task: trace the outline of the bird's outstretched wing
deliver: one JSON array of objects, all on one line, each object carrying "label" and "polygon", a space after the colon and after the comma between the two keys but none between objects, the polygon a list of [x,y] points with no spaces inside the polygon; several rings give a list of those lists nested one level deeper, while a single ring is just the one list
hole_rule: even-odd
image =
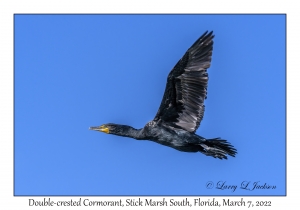
[{"label": "bird's outstretched wing", "polygon": [[204,100],[206,99],[208,78],[207,70],[210,66],[213,47],[213,39],[214,37],[213,32],[205,32],[188,50],[171,71],[168,76],[165,92],[159,109],[154,119],[156,121],[162,120],[160,121],[171,126],[178,127],[190,132],[195,132],[198,128],[203,117],[205,107],[204,106]]}]

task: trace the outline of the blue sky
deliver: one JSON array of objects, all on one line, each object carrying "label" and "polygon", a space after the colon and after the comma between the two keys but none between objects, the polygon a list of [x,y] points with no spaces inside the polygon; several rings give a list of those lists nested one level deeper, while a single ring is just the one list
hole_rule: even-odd
[{"label": "blue sky", "polygon": [[[286,19],[284,15],[14,15],[14,49],[14,126],[14,191],[15,195],[285,195],[286,183],[286,130],[285,109],[286,51],[285,40]],[[148,141],[138,141],[88,130],[88,127],[110,122],[130,125],[136,128],[141,128],[155,116],[163,95],[168,73],[191,45],[205,30],[213,30],[215,35],[212,62],[209,72],[208,96],[205,102],[206,108],[205,115],[197,134],[207,138],[221,137],[227,140],[237,148],[238,152],[236,158],[220,160],[205,156],[199,153],[185,153]],[[276,186],[276,189],[263,189],[247,190],[239,188],[244,181],[249,182],[249,189],[256,181],[260,185]],[[228,189],[217,189],[223,182],[225,186],[237,186],[236,190]],[[212,190],[207,188],[207,183],[214,183]]]}]

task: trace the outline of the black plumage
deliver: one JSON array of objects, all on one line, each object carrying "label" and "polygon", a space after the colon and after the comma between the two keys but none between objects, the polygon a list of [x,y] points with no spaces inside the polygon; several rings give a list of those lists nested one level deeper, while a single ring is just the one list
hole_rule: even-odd
[{"label": "black plumage", "polygon": [[213,32],[205,32],[187,51],[171,71],[168,76],[165,92],[159,109],[154,119],[146,124],[143,129],[135,129],[129,126],[110,123],[94,127],[90,127],[90,129],[116,135],[134,138],[138,140],[149,140],[171,147],[180,151],[189,152],[200,152],[206,155],[222,159],[227,159],[227,154],[234,157],[237,151],[232,145],[225,140],[218,138],[210,139],[206,139],[194,133],[198,128],[203,117],[205,108],[204,104],[207,94],[208,75],[207,70],[210,66],[213,47]]}]

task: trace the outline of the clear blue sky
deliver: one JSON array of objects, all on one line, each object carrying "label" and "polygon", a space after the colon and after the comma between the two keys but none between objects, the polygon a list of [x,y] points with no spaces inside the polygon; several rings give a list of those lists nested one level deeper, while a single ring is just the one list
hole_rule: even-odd
[{"label": "clear blue sky", "polygon": [[[286,52],[286,17],[282,15],[15,15],[14,76],[15,128],[14,133],[15,195],[284,195],[286,187],[286,122],[285,118]],[[207,138],[222,137],[232,143],[239,150],[236,158],[221,160],[205,156],[200,153],[185,153],[148,141],[139,141],[88,130],[89,127],[111,122],[141,128],[155,116],[163,95],[168,73],[191,45],[205,30],[213,30],[215,35],[212,62],[209,72],[209,81],[205,115],[197,134]],[[256,182],[262,185],[276,186],[276,189],[265,189],[245,190],[240,188],[242,181],[249,181],[249,189]],[[237,186],[237,190],[225,189],[216,189],[218,182],[228,186]],[[208,182],[213,182],[214,186],[211,190],[206,188]]]}]

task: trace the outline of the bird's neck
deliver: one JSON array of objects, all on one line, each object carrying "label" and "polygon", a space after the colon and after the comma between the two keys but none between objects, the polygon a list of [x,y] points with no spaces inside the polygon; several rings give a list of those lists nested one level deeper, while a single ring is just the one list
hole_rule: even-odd
[{"label": "bird's neck", "polygon": [[136,129],[130,126],[124,125],[118,125],[118,128],[114,130],[114,132],[110,134],[112,134],[120,136],[128,137],[140,140],[143,139],[145,139],[145,137],[143,133],[143,129]]}]

